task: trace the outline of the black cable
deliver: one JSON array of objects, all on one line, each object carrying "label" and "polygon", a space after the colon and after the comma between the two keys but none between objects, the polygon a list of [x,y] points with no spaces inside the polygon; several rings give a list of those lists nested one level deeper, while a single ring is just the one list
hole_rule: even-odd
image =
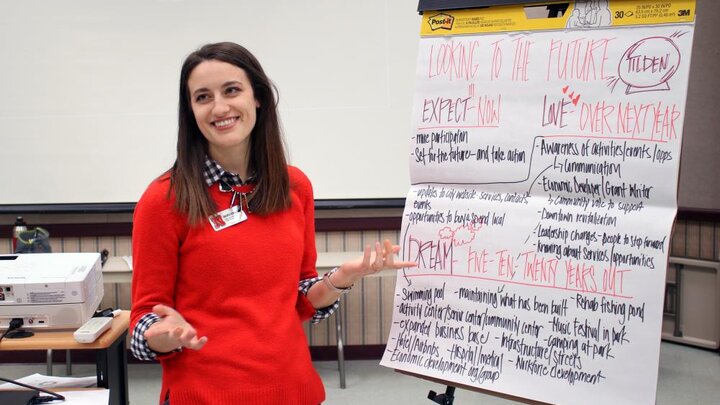
[{"label": "black cable", "polygon": [[113,313],[114,309],[112,307],[96,311],[93,315],[93,317],[113,317]]},{"label": "black cable", "polygon": [[51,391],[29,385],[12,380],[0,377],[0,381],[4,381],[13,384],[26,388],[42,392],[51,395],[51,397],[41,397],[33,399],[33,404],[37,404],[41,403],[50,402],[56,400],[65,401],[65,397],[61,395]]},{"label": "black cable", "polygon": [[[7,379],[0,377],[0,381],[3,381],[33,390],[46,393],[52,396],[38,397],[34,398],[32,404],[39,404],[56,400],[64,401],[65,397],[59,394],[40,388],[32,386],[12,380]],[[13,331],[18,329],[22,327],[24,322],[22,318],[13,318],[10,322],[8,328],[0,337],[0,343],[4,337],[8,335]]]},{"label": "black cable", "polygon": [[23,322],[22,318],[14,318],[10,321],[8,329],[1,335],[0,336],[0,343],[4,337],[14,330],[18,329],[23,326]]}]

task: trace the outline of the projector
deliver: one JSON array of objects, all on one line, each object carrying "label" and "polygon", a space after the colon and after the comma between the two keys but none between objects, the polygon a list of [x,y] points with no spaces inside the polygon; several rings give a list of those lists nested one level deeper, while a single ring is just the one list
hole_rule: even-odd
[{"label": "projector", "polygon": [[90,319],[99,306],[104,294],[100,253],[33,253],[28,254],[0,255],[0,329],[6,329],[13,318],[22,318],[24,329],[76,329]]}]

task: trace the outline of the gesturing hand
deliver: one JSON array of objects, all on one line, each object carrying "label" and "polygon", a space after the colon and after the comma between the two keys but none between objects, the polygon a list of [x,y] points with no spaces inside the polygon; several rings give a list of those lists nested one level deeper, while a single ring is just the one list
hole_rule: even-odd
[{"label": "gesturing hand", "polygon": [[166,353],[181,347],[189,348],[195,350],[201,349],[207,341],[207,337],[202,337],[198,338],[195,328],[182,317],[180,313],[168,306],[159,304],[153,307],[153,312],[158,315],[161,319],[150,327],[144,334],[151,349],[157,352]]},{"label": "gesturing hand", "polygon": [[374,251],[370,246],[366,246],[363,256],[355,260],[343,263],[338,271],[333,276],[333,284],[340,286],[349,286],[365,276],[376,273],[382,270],[391,269],[397,270],[408,267],[415,267],[418,263],[407,261],[396,261],[394,256],[401,248],[397,245],[393,245],[389,240],[385,240],[382,244],[376,241]]}]

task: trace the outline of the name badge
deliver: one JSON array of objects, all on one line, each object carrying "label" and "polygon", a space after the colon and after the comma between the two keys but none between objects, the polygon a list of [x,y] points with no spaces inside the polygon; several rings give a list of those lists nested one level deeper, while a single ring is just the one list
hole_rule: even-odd
[{"label": "name badge", "polygon": [[242,222],[248,219],[246,214],[239,205],[229,208],[212,215],[208,218],[211,225],[215,231],[219,231]]}]

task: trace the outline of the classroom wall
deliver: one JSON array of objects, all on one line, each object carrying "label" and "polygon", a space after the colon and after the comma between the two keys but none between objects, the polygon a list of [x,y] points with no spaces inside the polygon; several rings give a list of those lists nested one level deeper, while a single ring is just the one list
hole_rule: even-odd
[{"label": "classroom wall", "polygon": [[[384,345],[386,341],[391,321],[395,284],[395,277],[391,274],[379,277],[367,278],[347,294],[341,308],[345,320],[344,341],[346,345]],[[709,219],[678,219],[675,224],[670,245],[670,256],[709,260],[720,260],[720,221]],[[317,251],[322,252],[345,251],[359,251],[367,243],[380,239],[400,240],[399,229],[391,230],[361,230],[320,231],[316,233]],[[107,248],[111,255],[120,256],[131,254],[131,236],[117,236],[51,237],[52,252],[97,252]],[[337,344],[334,314],[329,320],[316,325],[304,325],[310,346],[325,346]],[[103,307],[119,305],[123,309],[130,308],[130,286],[126,284],[106,285]],[[70,215],[53,215],[44,217],[31,215],[28,219],[32,223],[71,223],[82,217]],[[84,215],[83,220],[95,223],[105,221],[109,224],[126,222],[132,217],[128,214],[102,215]],[[0,255],[11,251],[11,238],[0,238]],[[322,218],[342,218],[342,211],[321,212],[318,216]],[[376,211],[375,214],[400,216],[397,209],[383,212]],[[0,216],[0,223],[11,223],[13,218],[9,216]]]},{"label": "classroom wall", "polygon": [[[6,75],[0,79],[5,97],[0,102],[0,130],[3,134],[0,167],[10,173],[25,163],[31,150],[35,169],[38,173],[66,173],[49,184],[42,175],[19,184],[13,176],[0,177],[0,186],[13,192],[0,193],[0,204],[82,202],[134,202],[149,181],[172,163],[174,149],[175,83],[182,57],[201,43],[222,39],[238,40],[256,52],[281,91],[280,106],[293,163],[304,169],[315,183],[317,198],[402,198],[408,186],[407,163],[394,151],[405,150],[404,132],[408,131],[420,21],[415,0],[375,0],[352,3],[327,1],[242,2],[223,0],[207,2],[129,1],[120,3],[76,0],[61,2],[41,1],[5,2],[0,18],[0,37],[14,38],[0,43]],[[679,207],[720,210],[720,191],[715,174],[720,170],[718,131],[714,112],[720,100],[716,68],[720,55],[720,25],[714,21],[720,13],[720,1],[699,0],[689,78],[679,186]],[[183,24],[186,19],[212,19],[214,9],[236,10],[252,17],[241,25]],[[346,163],[380,153],[383,166]],[[64,84],[89,90],[80,97],[68,98]],[[149,159],[137,158],[133,165],[126,165],[127,157],[150,153]],[[320,14],[327,16],[322,24],[302,23]],[[297,35],[287,35],[285,30],[267,30],[268,21]],[[375,169],[388,181],[373,184]],[[340,148],[317,159],[317,150]],[[298,65],[322,66],[322,69],[296,69]],[[343,167],[343,177],[329,169]],[[138,55],[143,55],[143,64],[135,63]],[[255,35],[261,27],[264,35]],[[306,52],[310,43],[314,52]]]},{"label": "classroom wall", "polygon": [[672,236],[670,251],[671,256],[708,260],[720,261],[720,223],[715,220],[696,220],[684,219],[686,220],[676,220]]},{"label": "classroom wall", "polygon": [[[100,1],[92,0],[3,1],[0,16],[0,53],[3,57],[3,74],[0,78],[0,132],[3,136],[0,151],[0,173],[14,173],[31,159],[35,176],[24,176],[20,183],[15,176],[0,176],[0,196],[0,205],[30,204],[135,203],[149,182],[173,164],[177,131],[177,85],[183,58],[205,43],[232,40],[246,46],[258,59],[279,90],[278,107],[289,150],[289,162],[301,168],[312,179],[317,199],[378,198],[403,198],[410,184],[405,155],[409,127],[420,21],[416,0],[369,0],[358,2],[315,0],[240,1],[230,0],[181,1],[153,0]],[[243,16],[236,21],[218,23],[219,15]],[[364,165],[368,155],[384,165]]]}]

